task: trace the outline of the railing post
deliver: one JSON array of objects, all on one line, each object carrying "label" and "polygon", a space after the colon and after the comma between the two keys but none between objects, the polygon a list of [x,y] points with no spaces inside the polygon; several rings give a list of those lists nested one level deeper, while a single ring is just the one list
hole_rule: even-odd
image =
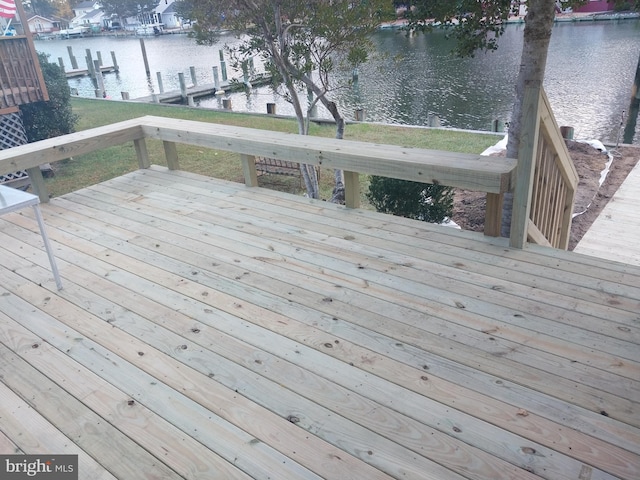
[{"label": "railing post", "polygon": [[241,154],[241,159],[245,182],[246,187],[258,187],[257,173],[255,163],[255,157],[251,155]]},{"label": "railing post", "polygon": [[360,208],[360,189],[359,176],[358,172],[344,171],[345,191],[345,204],[347,208]]},{"label": "railing post", "polygon": [[487,193],[486,198],[485,218],[484,227],[484,235],[489,236],[496,237],[500,236],[502,215],[503,199],[503,194],[495,194]]},{"label": "railing post", "polygon": [[26,169],[29,176],[31,182],[31,186],[34,192],[39,198],[41,203],[49,203],[49,196],[40,167],[36,166],[31,168]]},{"label": "railing post", "polygon": [[534,88],[525,88],[523,101],[520,145],[518,153],[516,175],[513,199],[513,205],[510,236],[510,246],[516,248],[523,248],[527,241],[534,168],[538,144],[540,120],[539,107],[541,96],[540,87]]},{"label": "railing post", "polygon": [[150,166],[150,162],[146,145],[146,142],[144,138],[134,140],[134,146],[140,169],[148,169]]},{"label": "railing post", "polygon": [[163,141],[163,145],[165,153],[165,156],[169,170],[179,170],[179,162],[177,152],[176,144],[173,142]]}]

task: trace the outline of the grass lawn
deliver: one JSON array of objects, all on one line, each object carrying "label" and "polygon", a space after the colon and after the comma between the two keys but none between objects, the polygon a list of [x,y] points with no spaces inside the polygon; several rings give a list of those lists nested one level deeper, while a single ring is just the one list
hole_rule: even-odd
[{"label": "grass lawn", "polygon": [[[147,115],[162,116],[285,132],[298,132],[295,120],[261,115],[244,114],[177,106],[72,98],[73,111],[80,117],[76,129],[83,130]],[[345,138],[360,141],[470,153],[478,153],[497,142],[500,137],[478,133],[361,123],[346,125]],[[76,157],[59,162],[54,166],[55,176],[46,180],[51,195],[56,196],[124,174],[137,168],[137,161],[132,143]],[[208,150],[197,146],[177,145],[181,169],[227,180],[244,182],[238,153]],[[165,165],[162,142],[147,139],[147,145],[152,164]],[[310,134],[320,136],[331,137],[335,135],[334,125],[326,124],[312,124]],[[321,176],[321,189],[323,198],[329,198],[332,187],[333,173],[325,170]],[[302,194],[297,179],[283,178],[273,187]],[[367,176],[362,176],[363,193],[368,182]]]}]

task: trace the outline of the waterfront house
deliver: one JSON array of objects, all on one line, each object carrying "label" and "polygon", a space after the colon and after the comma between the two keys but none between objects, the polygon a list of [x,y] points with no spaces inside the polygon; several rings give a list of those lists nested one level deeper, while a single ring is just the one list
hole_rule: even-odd
[{"label": "waterfront house", "polygon": [[39,15],[36,15],[29,18],[27,22],[28,22],[30,32],[34,34],[47,34],[59,29],[59,23],[53,20],[43,17]]},{"label": "waterfront house", "polygon": [[81,9],[77,10],[80,14],[76,15],[70,22],[71,27],[75,28],[80,27],[88,27],[91,31],[96,32],[100,31],[103,27],[107,18],[98,3],[96,8],[88,9]]},{"label": "waterfront house", "polygon": [[615,8],[615,1],[599,0],[589,0],[585,5],[578,7],[573,8],[573,11],[579,13],[597,13],[613,11]]},{"label": "waterfront house", "polygon": [[160,0],[159,5],[155,8],[155,12],[157,21],[163,25],[165,29],[173,29],[182,27],[183,20],[177,14],[175,8],[175,0]]}]

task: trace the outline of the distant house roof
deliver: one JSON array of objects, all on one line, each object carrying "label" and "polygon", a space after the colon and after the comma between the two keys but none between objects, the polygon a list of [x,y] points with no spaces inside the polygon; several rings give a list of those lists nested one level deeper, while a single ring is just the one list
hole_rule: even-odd
[{"label": "distant house roof", "polygon": [[35,20],[39,20],[51,23],[54,23],[55,20],[49,19],[45,17],[43,17],[39,15],[35,15],[30,17],[29,17],[27,21],[29,23]]},{"label": "distant house roof", "polygon": [[173,3],[167,7],[164,11],[158,13],[167,14],[172,14],[176,12],[175,3]]},{"label": "distant house roof", "polygon": [[155,9],[155,12],[161,14],[166,14],[175,13],[175,1],[173,0],[161,0],[159,4]]},{"label": "distant house roof", "polygon": [[93,10],[85,13],[83,16],[83,18],[89,20],[95,17],[101,16],[103,13],[101,10],[97,9],[98,10]]},{"label": "distant house roof", "polygon": [[88,1],[81,2],[73,7],[75,9],[79,9],[77,10],[83,9],[87,9],[92,8],[97,5],[99,4],[99,2],[95,0],[86,0]]}]

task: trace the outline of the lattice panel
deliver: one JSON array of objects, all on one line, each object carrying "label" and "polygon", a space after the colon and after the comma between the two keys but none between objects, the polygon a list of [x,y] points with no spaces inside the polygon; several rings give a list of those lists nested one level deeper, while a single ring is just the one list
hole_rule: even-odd
[{"label": "lattice panel", "polygon": [[10,148],[28,143],[22,120],[20,113],[16,113],[8,114],[0,116],[0,150]]},{"label": "lattice panel", "polygon": [[[0,150],[3,150],[28,143],[20,113],[13,113],[0,116]],[[4,175],[0,175],[0,183],[11,183],[27,181],[28,177],[26,171],[21,171]]]}]

